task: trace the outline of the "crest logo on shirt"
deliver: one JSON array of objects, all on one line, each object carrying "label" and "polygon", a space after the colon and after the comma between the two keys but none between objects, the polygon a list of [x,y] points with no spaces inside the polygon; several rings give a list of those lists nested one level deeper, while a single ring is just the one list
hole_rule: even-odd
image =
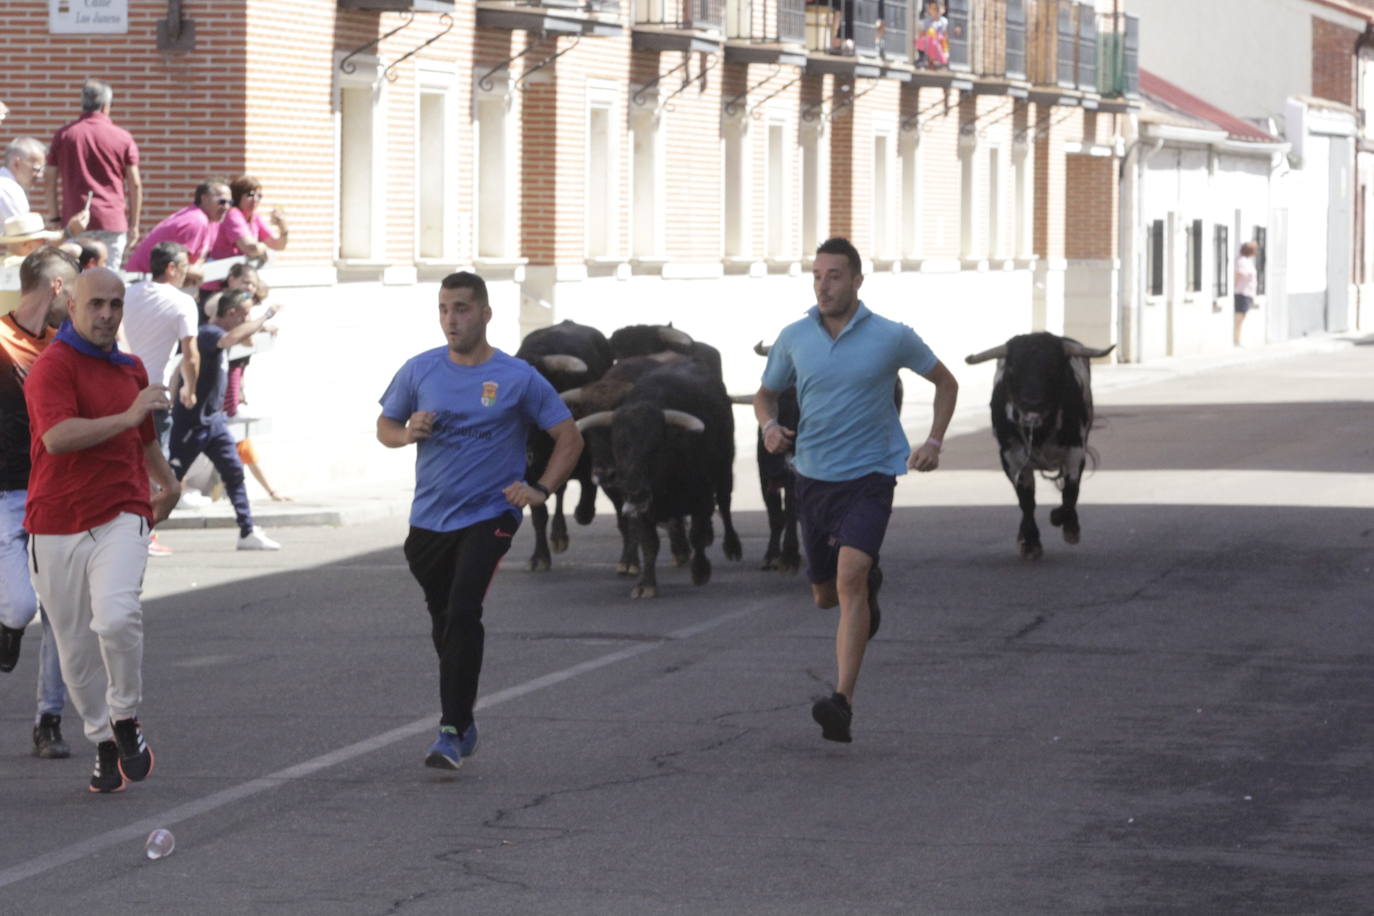
[{"label": "crest logo on shirt", "polygon": [[485,381],[482,386],[482,393],[481,402],[483,406],[490,407],[495,404],[499,386],[497,382],[491,381]]}]

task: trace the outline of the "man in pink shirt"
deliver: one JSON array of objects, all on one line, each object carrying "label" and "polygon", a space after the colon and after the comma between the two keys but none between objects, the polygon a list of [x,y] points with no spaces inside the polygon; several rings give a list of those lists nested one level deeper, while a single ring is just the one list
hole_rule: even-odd
[{"label": "man in pink shirt", "polygon": [[129,272],[146,273],[150,272],[150,255],[154,246],[164,241],[176,241],[186,248],[192,269],[186,282],[199,285],[201,279],[194,267],[206,259],[219,233],[219,224],[227,212],[231,202],[229,187],[222,179],[209,179],[197,186],[193,204],[178,211],[157,225],[147,237],[143,239],[130,257],[126,268]]},{"label": "man in pink shirt", "polygon": [[86,234],[103,241],[109,252],[109,262],[116,267],[122,262],[127,242],[138,239],[143,196],[138,147],[130,133],[114,124],[109,117],[112,88],[101,80],[89,79],[82,87],[82,117],[58,130],[48,151],[48,164],[54,167],[54,175],[47,185],[48,217],[54,228],[62,228],[89,203],[90,211]]}]

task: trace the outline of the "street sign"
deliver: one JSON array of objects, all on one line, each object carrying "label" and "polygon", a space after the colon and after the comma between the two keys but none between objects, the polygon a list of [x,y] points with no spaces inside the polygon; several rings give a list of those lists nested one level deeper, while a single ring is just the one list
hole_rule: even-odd
[{"label": "street sign", "polygon": [[128,0],[49,0],[49,34],[126,34],[128,30]]}]

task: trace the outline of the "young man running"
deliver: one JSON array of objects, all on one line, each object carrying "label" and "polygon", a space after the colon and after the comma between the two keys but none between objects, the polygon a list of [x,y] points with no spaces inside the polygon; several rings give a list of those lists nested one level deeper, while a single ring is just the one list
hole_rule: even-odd
[{"label": "young man running", "polygon": [[[837,679],[834,694],[816,701],[811,711],[826,740],[851,742],[852,700],[865,649],[880,624],[876,594],[883,578],[877,560],[892,508],[895,478],[910,469],[925,472],[938,468],[942,440],[957,402],[958,382],[911,328],[872,313],[857,297],[863,281],[860,254],[846,239],[834,238],[818,247],[812,273],[817,304],[801,319],[784,328],[771,349],[754,408],[769,452],[782,453],[794,448],[798,511],[814,601],[821,608],[841,607],[836,638]],[[935,384],[934,414],[928,439],[911,452],[891,395],[901,367],[912,370]],[[797,431],[785,428],[777,420],[779,394],[795,384],[801,412]]]},{"label": "young man running", "polygon": [[[417,444],[416,487],[404,551],[410,570],[421,587],[432,622],[432,641],[439,658],[441,714],[439,733],[424,762],[432,768],[455,769],[476,750],[477,734],[473,713],[484,650],[483,599],[500,560],[507,551],[527,505],[540,505],[567,480],[582,450],[582,436],[555,390],[528,364],[491,347],[485,333],[492,314],[484,281],[474,273],[458,272],[443,279],[439,293],[439,323],[448,345],[421,353],[404,364],[381,399],[382,412],[377,421],[378,441],[392,449]],[[550,434],[556,444],[542,479],[524,482],[527,431],[532,423]]]}]

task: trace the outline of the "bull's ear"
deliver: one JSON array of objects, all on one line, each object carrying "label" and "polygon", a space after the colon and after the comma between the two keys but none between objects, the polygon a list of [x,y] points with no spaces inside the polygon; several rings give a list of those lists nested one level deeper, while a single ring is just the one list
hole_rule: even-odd
[{"label": "bull's ear", "polygon": [[580,432],[585,432],[591,429],[606,427],[610,426],[616,411],[600,411],[575,422]]},{"label": "bull's ear", "polygon": [[705,431],[705,424],[694,415],[682,411],[671,409],[664,409],[663,412],[666,423],[694,433],[700,433]]},{"label": "bull's ear", "polygon": [[766,345],[760,340],[753,348],[755,353],[760,356],[768,356],[771,350],[771,345]]},{"label": "bull's ear", "polygon": [[541,357],[541,364],[547,371],[558,371],[569,373],[585,374],[588,370],[587,364],[581,359],[575,356],[564,354],[552,354]]},{"label": "bull's ear", "polygon": [[1087,347],[1080,343],[1066,339],[1063,344],[1066,355],[1071,357],[1101,358],[1109,355],[1115,348],[1115,344],[1102,349],[1095,349]]},{"label": "bull's ear", "polygon": [[999,359],[1005,358],[1007,354],[1007,345],[1003,344],[976,354],[971,354],[965,358],[965,362],[970,365],[980,363],[994,358]]}]

